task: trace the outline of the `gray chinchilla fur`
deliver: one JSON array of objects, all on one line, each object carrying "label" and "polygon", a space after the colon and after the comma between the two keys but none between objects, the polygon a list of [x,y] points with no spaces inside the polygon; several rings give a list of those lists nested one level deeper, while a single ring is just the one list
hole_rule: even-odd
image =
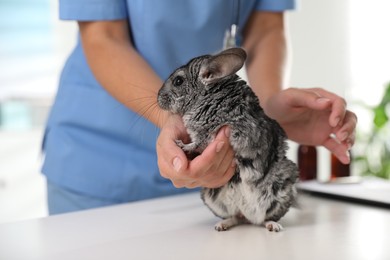
[{"label": "gray chinchilla fur", "polygon": [[279,231],[283,228],[277,221],[286,214],[289,209],[295,202],[297,193],[295,187],[298,177],[298,171],[296,165],[286,157],[286,134],[276,121],[268,117],[260,106],[258,98],[244,80],[235,74],[244,64],[246,57],[245,51],[240,48],[231,48],[214,55],[207,55],[194,58],[187,64],[174,71],[161,88],[158,94],[158,103],[161,108],[181,116],[192,142],[186,145],[178,139],[177,143],[185,152],[201,153],[209,143],[213,141],[219,129],[227,124],[230,128],[230,142],[235,152],[235,158],[237,165],[235,175],[226,185],[218,188],[202,188],[201,195],[204,202],[216,216],[223,218],[214,228],[219,231],[226,230],[241,223],[251,223],[257,225],[264,225],[269,231]]}]

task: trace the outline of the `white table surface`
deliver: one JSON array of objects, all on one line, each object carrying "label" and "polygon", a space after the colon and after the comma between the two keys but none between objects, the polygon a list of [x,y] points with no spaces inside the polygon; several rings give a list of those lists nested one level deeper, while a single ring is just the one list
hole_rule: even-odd
[{"label": "white table surface", "polygon": [[176,196],[85,211],[5,224],[0,225],[0,260],[27,259],[47,259],[54,260],[69,259],[73,260],[82,259],[104,260],[119,259],[265,259],[313,260],[324,259],[330,260],[347,259],[383,260],[390,259],[390,210],[382,208],[344,202],[306,195],[301,195],[300,199],[301,209],[292,209],[281,221],[285,229],[278,233],[271,233],[262,227],[247,225],[237,227],[225,232],[216,232],[213,227],[218,220],[202,203],[197,192],[192,194]]}]

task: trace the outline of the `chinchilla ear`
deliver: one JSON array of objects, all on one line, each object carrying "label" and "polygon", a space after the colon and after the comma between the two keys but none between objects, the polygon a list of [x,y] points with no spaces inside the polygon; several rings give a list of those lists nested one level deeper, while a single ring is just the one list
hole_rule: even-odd
[{"label": "chinchilla ear", "polygon": [[221,79],[225,77],[236,73],[243,66],[247,56],[245,51],[241,48],[232,48],[223,51],[211,57],[210,59],[203,63],[200,69],[199,76],[202,82],[207,85],[214,83]]}]

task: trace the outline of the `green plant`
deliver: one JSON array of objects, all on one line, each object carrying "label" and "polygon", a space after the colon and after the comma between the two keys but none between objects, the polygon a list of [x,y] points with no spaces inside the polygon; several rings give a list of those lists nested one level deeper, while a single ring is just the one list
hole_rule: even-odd
[{"label": "green plant", "polygon": [[363,175],[371,175],[386,179],[390,179],[390,119],[389,121],[390,113],[390,82],[385,89],[381,102],[375,107],[364,106],[372,112],[373,116],[373,123],[369,134],[363,135],[358,135],[358,141],[361,146],[361,154],[354,156],[354,162],[358,164],[360,170]]}]

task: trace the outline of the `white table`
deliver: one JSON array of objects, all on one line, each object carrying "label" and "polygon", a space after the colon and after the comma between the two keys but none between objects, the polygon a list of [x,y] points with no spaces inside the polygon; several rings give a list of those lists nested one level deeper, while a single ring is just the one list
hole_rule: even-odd
[{"label": "white table", "polygon": [[212,228],[218,219],[200,202],[199,194],[195,193],[98,209],[0,225],[0,260],[27,259],[73,260],[82,259],[104,260],[131,259],[240,259],[268,259],[329,260],[348,259],[381,260],[390,259],[390,210],[381,208],[343,202],[301,194],[301,209],[292,209],[281,221],[285,229],[278,233],[272,233],[261,227],[246,225],[237,227],[225,232],[217,232]]}]

